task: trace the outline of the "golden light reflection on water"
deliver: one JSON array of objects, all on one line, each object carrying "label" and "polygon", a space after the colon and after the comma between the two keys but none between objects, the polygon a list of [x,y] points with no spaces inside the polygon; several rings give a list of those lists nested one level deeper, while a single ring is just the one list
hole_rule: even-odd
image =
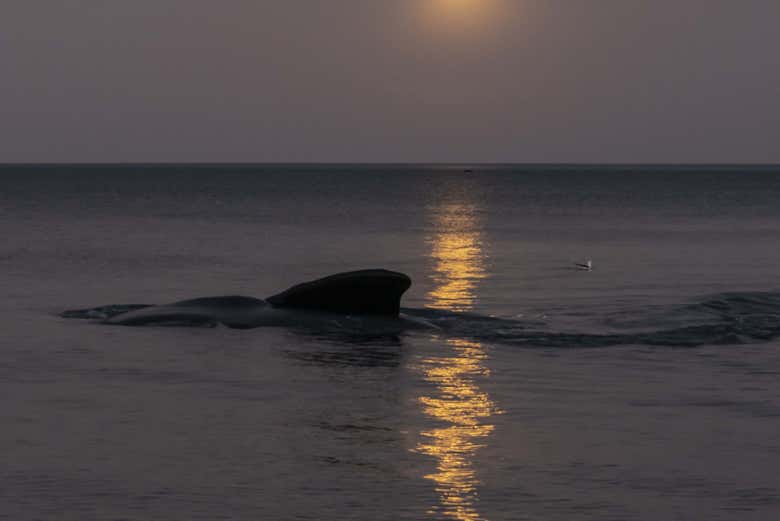
[{"label": "golden light reflection on water", "polygon": [[[476,379],[489,376],[489,371],[485,365],[486,351],[480,343],[459,339],[449,339],[445,342],[449,350],[441,355],[425,359],[421,366],[424,378],[436,386],[436,395],[419,397],[424,413],[441,423],[441,427],[423,431],[420,436],[424,439],[415,447],[417,452],[436,458],[436,472],[424,476],[435,483],[441,502],[429,512],[462,521],[484,520],[477,507],[480,480],[474,468],[474,457],[495,427],[489,419],[500,412],[488,394],[480,389]],[[463,204],[452,204],[436,209],[437,231],[431,239],[431,257],[434,261],[434,287],[428,294],[429,306],[464,311],[474,309],[479,281],[486,277],[484,249],[474,207]]]},{"label": "golden light reflection on water", "polygon": [[464,233],[460,234],[444,233],[434,241],[432,257],[437,261],[435,268],[436,274],[434,278],[437,284],[429,294],[429,305],[432,307],[462,311],[473,309],[476,297],[474,290],[477,282],[486,276],[480,261],[482,253],[478,233]]},{"label": "golden light reflection on water", "polygon": [[428,305],[432,307],[460,311],[467,311],[474,308],[477,284],[486,277],[485,258],[475,207],[464,204],[450,204],[437,211],[437,231],[431,239],[432,250],[431,257],[434,261],[434,287],[428,294]]}]

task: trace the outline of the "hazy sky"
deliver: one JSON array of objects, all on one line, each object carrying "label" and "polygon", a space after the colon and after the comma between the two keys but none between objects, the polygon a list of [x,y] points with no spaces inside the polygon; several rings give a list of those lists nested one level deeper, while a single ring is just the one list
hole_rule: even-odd
[{"label": "hazy sky", "polygon": [[780,0],[17,0],[1,0],[0,5],[0,162],[33,161],[316,161],[679,162],[780,162]]}]

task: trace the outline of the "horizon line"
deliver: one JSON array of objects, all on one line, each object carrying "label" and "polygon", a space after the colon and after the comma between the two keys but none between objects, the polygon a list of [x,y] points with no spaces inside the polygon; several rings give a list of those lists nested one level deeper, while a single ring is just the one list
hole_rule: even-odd
[{"label": "horizon line", "polygon": [[312,161],[292,162],[271,161],[267,162],[246,162],[230,161],[226,162],[170,161],[156,161],[152,162],[136,161],[67,161],[63,162],[53,161],[31,162],[22,161],[18,162],[0,162],[0,167],[37,166],[111,166],[115,167],[136,166],[229,166],[245,167],[264,166],[304,166],[308,167],[321,166],[406,166],[410,167],[421,166],[432,166],[465,168],[476,167],[540,167],[544,168],[621,167],[638,168],[676,167],[691,168],[703,167],[766,168],[780,167],[780,163],[748,162],[589,162],[464,162],[460,161],[448,162],[439,161],[423,162],[386,162],[374,161],[364,162],[348,161],[344,162],[336,161],[316,162]]}]

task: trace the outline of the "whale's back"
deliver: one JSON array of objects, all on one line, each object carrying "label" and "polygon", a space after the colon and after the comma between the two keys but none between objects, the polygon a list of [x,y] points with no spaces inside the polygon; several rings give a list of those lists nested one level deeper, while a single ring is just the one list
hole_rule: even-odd
[{"label": "whale's back", "polygon": [[406,274],[379,269],[343,273],[300,284],[267,299],[273,307],[314,310],[337,313],[398,316],[400,309],[400,298],[411,285],[411,280]]}]

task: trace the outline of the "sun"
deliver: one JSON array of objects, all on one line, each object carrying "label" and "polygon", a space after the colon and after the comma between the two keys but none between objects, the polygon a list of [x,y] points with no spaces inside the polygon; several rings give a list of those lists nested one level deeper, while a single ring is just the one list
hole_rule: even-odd
[{"label": "sun", "polygon": [[480,9],[485,4],[485,0],[434,0],[435,3],[439,4],[439,7],[444,10],[463,11],[471,11]]},{"label": "sun", "polygon": [[500,0],[424,0],[420,2],[422,15],[426,26],[430,30],[437,33],[455,35],[465,35],[478,33],[491,29],[498,17]]}]

